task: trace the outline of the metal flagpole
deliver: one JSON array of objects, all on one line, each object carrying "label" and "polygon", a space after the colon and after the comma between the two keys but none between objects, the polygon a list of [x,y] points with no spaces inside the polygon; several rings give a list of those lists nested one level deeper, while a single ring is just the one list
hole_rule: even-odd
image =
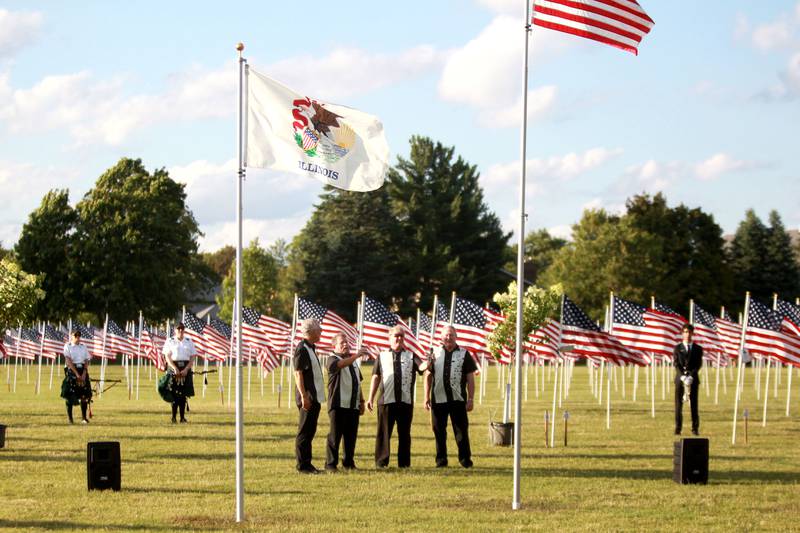
[{"label": "metal flagpole", "polygon": [[516,325],[515,370],[514,449],[513,484],[513,492],[512,509],[517,510],[521,508],[520,494],[521,462],[521,365],[523,334],[524,265],[525,207],[527,120],[528,66],[528,53],[529,37],[531,29],[530,14],[530,0],[525,0],[524,38],[522,94],[523,105],[520,141],[521,160],[519,210],[519,224],[518,235]]},{"label": "metal flagpole", "polygon": [[235,419],[236,431],[236,521],[241,523],[244,519],[244,448],[242,380],[241,360],[242,346],[241,321],[242,305],[242,183],[245,176],[243,146],[243,133],[244,91],[246,60],[241,56],[245,46],[239,42],[236,47],[239,55],[239,82],[237,130],[238,140],[238,171],[236,191],[236,208],[237,230],[235,314],[234,312],[236,344],[236,414]]}]

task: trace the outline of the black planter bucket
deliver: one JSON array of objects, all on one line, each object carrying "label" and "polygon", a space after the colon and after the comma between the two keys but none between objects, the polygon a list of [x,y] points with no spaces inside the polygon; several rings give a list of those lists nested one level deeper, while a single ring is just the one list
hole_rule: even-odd
[{"label": "black planter bucket", "polygon": [[490,422],[489,435],[491,444],[497,446],[511,446],[513,442],[514,423]]}]

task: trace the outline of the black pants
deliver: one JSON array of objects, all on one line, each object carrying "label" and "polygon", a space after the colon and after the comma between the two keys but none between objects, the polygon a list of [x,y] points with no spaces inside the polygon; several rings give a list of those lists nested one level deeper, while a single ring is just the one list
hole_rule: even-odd
[{"label": "black pants", "polygon": [[[88,401],[81,398],[80,402],[80,406],[81,410],[82,420],[88,420],[87,415]],[[70,402],[66,402],[66,406],[68,415],[69,422],[73,422],[73,406]]]},{"label": "black pants", "polygon": [[388,467],[390,456],[390,440],[395,424],[397,425],[398,443],[397,460],[400,468],[410,467],[411,427],[413,416],[413,405],[401,403],[378,405],[378,425],[375,450],[375,457],[376,467]]},{"label": "black pants", "polygon": [[[683,418],[682,413],[683,397],[685,388],[683,383],[680,379],[680,376],[676,376],[674,383],[675,385],[675,433],[681,433]],[[690,406],[692,422],[692,432],[699,432],[698,392],[699,388],[699,379],[695,376],[693,382],[690,386]]]},{"label": "black pants", "polygon": [[359,413],[358,409],[334,408],[328,412],[330,423],[330,431],[327,438],[327,453],[326,468],[336,468],[339,460],[339,447],[342,440],[344,441],[344,454],[342,465],[347,468],[355,467],[354,458],[354,453],[356,442],[359,423]]},{"label": "black pants", "polygon": [[297,470],[304,470],[312,467],[311,461],[312,457],[312,441],[316,433],[317,426],[320,410],[320,404],[317,402],[312,402],[310,409],[306,411],[299,407],[299,419],[298,430],[295,449],[297,462]]},{"label": "black pants", "polygon": [[180,419],[183,420],[185,419],[186,397],[180,396],[182,397],[176,397],[171,404],[172,408],[172,418],[174,422],[179,409],[180,413]]},{"label": "black pants", "polygon": [[448,464],[447,451],[447,425],[449,417],[452,424],[454,436],[458,449],[458,456],[460,464],[467,467],[472,466],[468,429],[468,420],[465,402],[454,401],[432,405],[432,422],[436,445],[436,466],[444,466]]}]

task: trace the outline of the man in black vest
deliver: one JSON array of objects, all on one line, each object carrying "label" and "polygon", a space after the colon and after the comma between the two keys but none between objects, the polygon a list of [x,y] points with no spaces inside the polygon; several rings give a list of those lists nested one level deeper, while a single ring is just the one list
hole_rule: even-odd
[{"label": "man in black vest", "polygon": [[426,364],[405,348],[403,328],[394,325],[389,331],[389,341],[391,350],[380,353],[373,367],[373,374],[367,407],[371,413],[376,393],[380,387],[381,395],[378,402],[378,424],[375,451],[376,468],[384,468],[388,466],[390,457],[390,440],[395,424],[397,425],[398,441],[398,467],[405,468],[410,467],[411,425],[413,417],[413,394],[416,375],[422,373],[426,368]]},{"label": "man in black vest", "polygon": [[359,423],[359,416],[364,413],[364,400],[361,390],[362,377],[359,365],[355,364],[358,358],[369,354],[365,349],[351,355],[345,335],[340,332],[333,336],[334,353],[327,359],[328,377],[328,413],[330,421],[330,430],[327,440],[327,458],[325,467],[328,472],[336,472],[338,463],[340,442],[344,440],[344,455],[342,463],[343,468],[347,470],[355,469],[354,455]]},{"label": "man in black vest", "polygon": [[456,329],[448,325],[442,330],[442,346],[434,348],[425,382],[425,408],[432,411],[432,424],[436,445],[436,467],[446,467],[448,463],[446,442],[448,417],[451,421],[458,450],[459,463],[465,468],[472,467],[468,428],[468,412],[472,411],[475,385],[474,376],[477,366],[469,352],[456,344]]},{"label": "man in black vest", "polygon": [[298,431],[296,438],[296,447],[297,470],[302,473],[310,473],[315,474],[319,472],[311,463],[312,455],[312,441],[316,432],[321,403],[325,402],[325,392],[321,365],[315,351],[315,343],[319,341],[321,330],[319,323],[316,319],[307,319],[301,322],[300,329],[303,339],[297,346],[293,359],[293,365],[296,383],[296,404],[299,410],[299,418]]},{"label": "man in black vest", "polygon": [[698,435],[699,429],[698,399],[699,381],[699,371],[702,365],[703,350],[701,346],[692,342],[694,327],[688,323],[683,326],[682,335],[683,341],[675,346],[673,357],[674,366],[676,370],[675,385],[675,435],[680,435],[682,430],[682,407],[686,390],[688,389],[689,394],[692,422],[692,435]]}]

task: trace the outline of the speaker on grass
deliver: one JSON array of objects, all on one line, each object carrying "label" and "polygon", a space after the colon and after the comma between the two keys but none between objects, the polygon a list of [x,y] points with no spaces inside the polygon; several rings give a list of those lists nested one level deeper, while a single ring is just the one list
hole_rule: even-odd
[{"label": "speaker on grass", "polygon": [[707,438],[683,438],[674,442],[674,464],[673,479],[676,483],[685,484],[706,484],[708,479],[709,441]]},{"label": "speaker on grass", "polygon": [[5,447],[5,443],[6,431],[7,426],[0,424],[0,449],[1,449]]},{"label": "speaker on grass", "polygon": [[87,445],[87,478],[89,490],[102,490],[111,489],[115,491],[119,491],[121,486],[121,471],[120,448],[119,442],[89,442]]}]

